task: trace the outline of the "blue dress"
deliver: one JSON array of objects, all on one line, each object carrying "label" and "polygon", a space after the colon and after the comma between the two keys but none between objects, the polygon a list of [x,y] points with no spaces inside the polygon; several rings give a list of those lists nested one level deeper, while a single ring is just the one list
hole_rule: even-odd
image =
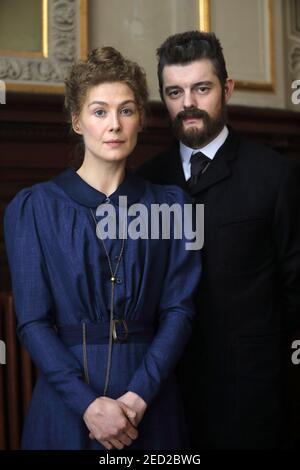
[{"label": "blue dress", "polygon": [[[67,169],[51,181],[34,185],[19,192],[7,207],[4,220],[5,238],[11,273],[19,336],[40,371],[24,426],[22,441],[22,449],[103,449],[96,440],[90,440],[82,416],[92,401],[103,394],[108,356],[108,339],[93,333],[106,329],[109,320],[111,287],[109,263],[101,241],[97,238],[91,209],[95,215],[97,207],[105,203],[113,206],[118,213],[119,196],[126,196],[128,207],[140,202],[150,210],[150,204],[184,204],[190,202],[182,190],[174,186],[164,187],[151,184],[128,172],[122,184],[109,198],[84,182],[74,170]],[[120,320],[118,335],[123,341],[113,341],[107,397],[117,398],[127,391],[133,391],[142,397],[149,406],[139,426],[139,438],[132,444],[131,449],[153,450],[186,448],[187,440],[183,410],[173,370],[183,351],[191,332],[194,311],[193,296],[199,280],[201,267],[199,252],[186,250],[184,234],[182,239],[126,239],[115,283],[114,316]],[[121,240],[106,240],[105,244],[114,270],[120,250]],[[124,335],[123,320],[128,321],[129,329],[127,340]],[[81,330],[85,326],[85,340]]]}]

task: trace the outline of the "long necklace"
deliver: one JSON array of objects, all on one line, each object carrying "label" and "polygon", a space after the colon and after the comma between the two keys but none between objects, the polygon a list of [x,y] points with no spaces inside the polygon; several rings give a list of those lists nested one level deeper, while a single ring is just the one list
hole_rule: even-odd
[{"label": "long necklace", "polygon": [[91,214],[96,226],[97,237],[101,240],[108,263],[109,268],[110,272],[111,292],[110,299],[110,310],[109,333],[109,337],[108,356],[106,374],[104,390],[103,395],[106,395],[109,383],[110,372],[111,368],[112,354],[113,331],[114,313],[114,304],[115,290],[115,286],[117,279],[117,275],[121,259],[124,251],[125,241],[125,216],[124,219],[124,223],[122,241],[119,255],[118,256],[116,265],[113,271],[111,260],[103,239],[101,235],[98,230],[98,224],[92,209],[90,209]]}]

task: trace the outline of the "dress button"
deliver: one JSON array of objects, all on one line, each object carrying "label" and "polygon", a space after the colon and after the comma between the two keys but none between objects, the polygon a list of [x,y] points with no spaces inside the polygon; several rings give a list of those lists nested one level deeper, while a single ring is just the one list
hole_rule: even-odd
[{"label": "dress button", "polygon": [[117,278],[116,282],[118,283],[116,284],[121,284],[123,282],[121,278]]},{"label": "dress button", "polygon": [[110,198],[108,197],[106,197],[105,201],[106,203],[110,203]]}]

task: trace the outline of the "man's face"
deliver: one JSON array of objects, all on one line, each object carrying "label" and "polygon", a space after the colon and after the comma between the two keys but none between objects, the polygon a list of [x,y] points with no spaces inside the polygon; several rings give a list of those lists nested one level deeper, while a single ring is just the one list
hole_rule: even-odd
[{"label": "man's face", "polygon": [[217,76],[214,71],[211,61],[207,59],[202,59],[183,65],[166,65],[163,70],[163,98],[169,112],[171,119],[175,136],[187,146],[193,148],[200,148],[206,145],[216,137],[225,125],[226,108],[226,104],[230,97],[233,90],[233,81],[229,79],[226,81],[224,92]]}]

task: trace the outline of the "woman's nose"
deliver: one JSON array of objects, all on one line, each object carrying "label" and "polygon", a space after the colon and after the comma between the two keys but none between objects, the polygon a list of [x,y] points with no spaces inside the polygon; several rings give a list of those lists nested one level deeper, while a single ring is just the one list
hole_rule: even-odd
[{"label": "woman's nose", "polygon": [[120,130],[121,126],[120,121],[120,117],[118,113],[117,112],[115,113],[111,113],[110,120],[110,129],[108,130],[116,132]]}]

